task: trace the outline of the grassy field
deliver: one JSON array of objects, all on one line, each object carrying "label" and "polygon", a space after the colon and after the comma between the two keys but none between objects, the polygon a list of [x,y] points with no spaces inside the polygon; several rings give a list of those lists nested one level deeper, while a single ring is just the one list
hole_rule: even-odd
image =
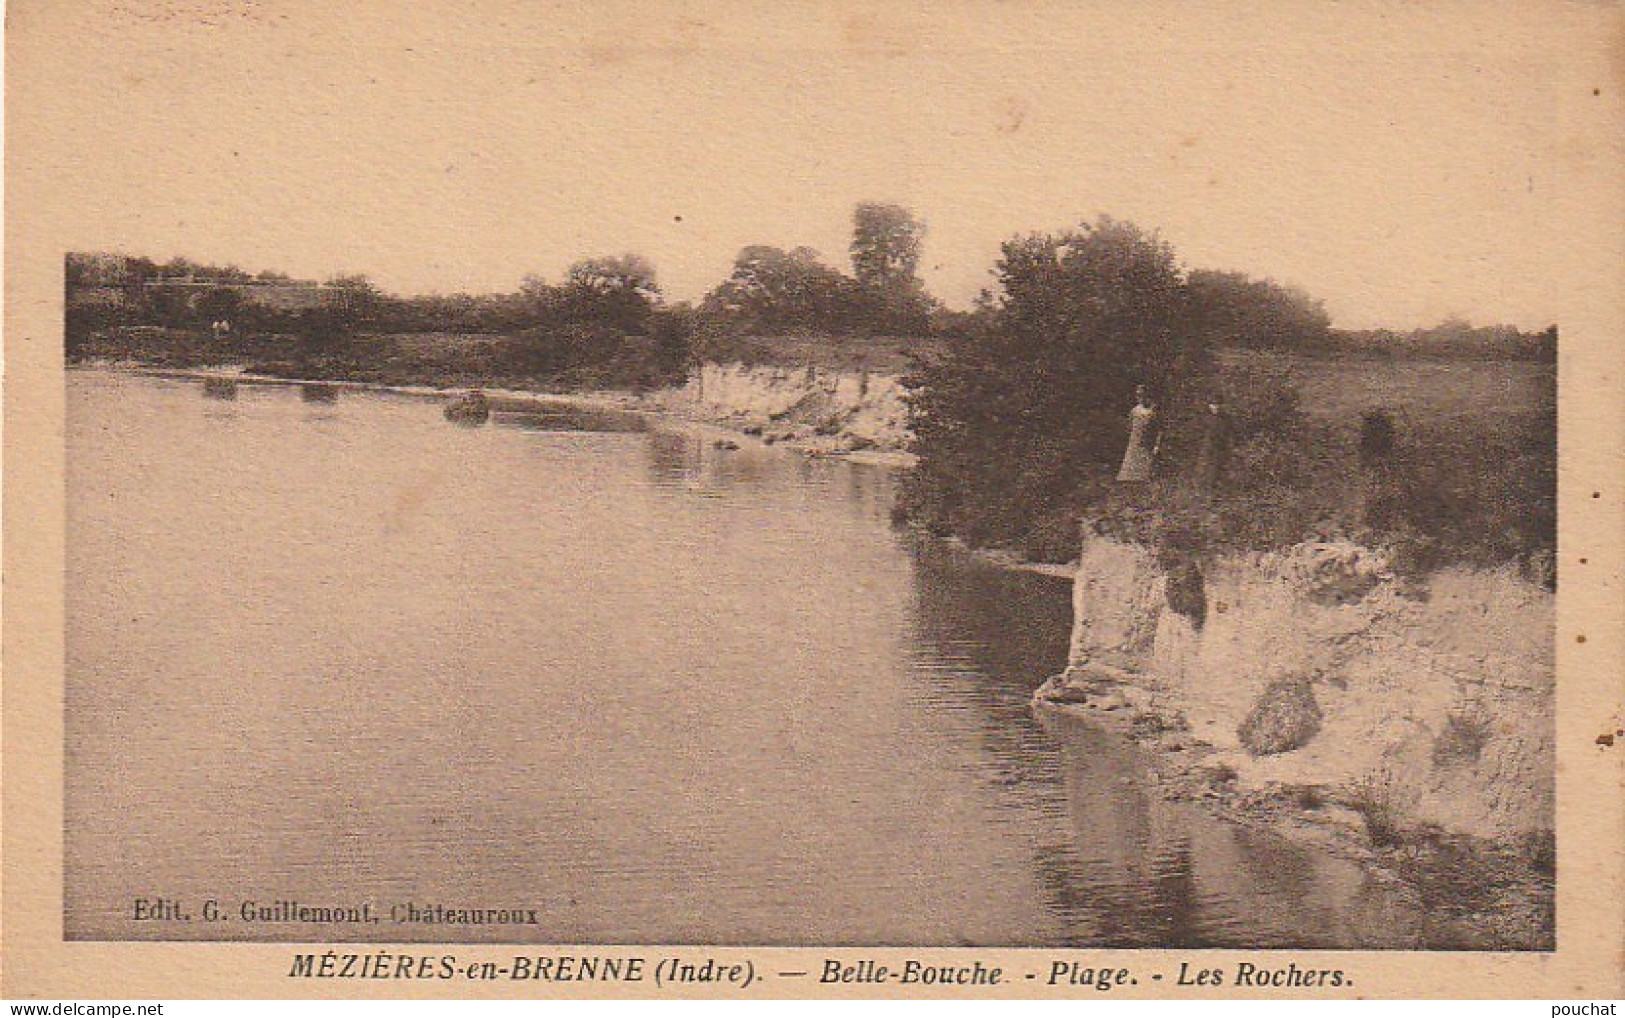
[{"label": "grassy field", "polygon": [[1405,359],[1399,360],[1306,357],[1247,351],[1226,356],[1229,362],[1285,371],[1302,396],[1302,409],[1312,418],[1332,425],[1357,424],[1364,411],[1379,409],[1388,412],[1402,431],[1444,430],[1504,435],[1524,428],[1541,415],[1551,415],[1555,407],[1556,366],[1537,362]]},{"label": "grassy field", "polygon": [[[916,355],[936,351],[939,340],[903,337],[845,337],[810,334],[793,336],[752,336],[733,338],[698,352],[701,359],[800,368],[811,366],[826,371],[867,371],[900,375],[908,372]],[[489,358],[511,349],[518,340],[514,336],[498,333],[418,332],[368,334],[365,344],[380,352],[380,361],[390,358],[420,370],[444,369],[451,375],[490,373]]]}]

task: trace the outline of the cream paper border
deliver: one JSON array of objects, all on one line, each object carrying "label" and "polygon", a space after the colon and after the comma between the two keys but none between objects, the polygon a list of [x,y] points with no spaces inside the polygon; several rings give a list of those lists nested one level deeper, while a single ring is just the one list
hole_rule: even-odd
[{"label": "cream paper border", "polygon": [[[1143,971],[1250,960],[1350,971],[1355,986],[1343,990],[1278,992],[1274,996],[1605,998],[1625,995],[1625,738],[1608,750],[1595,737],[1625,727],[1625,513],[1625,385],[1625,11],[1616,3],[1510,0],[1492,8],[1508,14],[1538,2],[1561,46],[1531,49],[1530,60],[1561,87],[1547,169],[1554,179],[1549,225],[1562,239],[1551,277],[1561,289],[1560,474],[1558,950],[1551,954],[919,949],[701,949],[705,956],[753,961],[759,970],[818,969],[824,958],[983,960],[1020,972],[1063,956]],[[61,276],[66,208],[46,166],[67,138],[82,160],[118,160],[121,153],[98,146],[95,122],[62,124],[54,94],[43,89],[41,69],[56,63],[108,59],[123,45],[115,28],[90,37],[53,31],[56,13],[90,0],[11,0],[7,18],[3,615],[3,997],[13,999],[372,997],[713,996],[715,988],[656,991],[652,984],[319,981],[287,978],[293,948],[284,945],[62,942],[63,414]],[[832,0],[779,7],[784,23],[827,23],[832,30],[803,45],[867,46],[923,19],[952,36],[973,40],[984,18],[1028,17],[1034,27],[1067,5],[966,0],[934,6]],[[702,18],[725,25],[745,7],[697,0],[595,5],[607,38],[621,25],[645,38]],[[824,986],[812,981],[760,981],[741,996],[1099,996],[1087,987],[1053,990],[1019,979],[993,991]],[[1361,2],[1336,6],[1354,48],[1392,12],[1423,7],[1436,31],[1414,42],[1450,46],[1453,21],[1486,5],[1414,4],[1407,7]],[[228,5],[191,0],[107,2],[184,22]],[[447,949],[467,960],[497,960],[546,948],[466,947]],[[408,23],[419,5],[381,0],[347,0],[351,9],[379,8]],[[1116,992],[1114,998],[1180,993],[1167,979]],[[489,0],[478,9],[524,15],[553,6]],[[311,0],[247,3],[297,16]],[[1267,991],[1225,988],[1205,996],[1264,996]],[[608,948],[607,953],[661,956],[663,949]],[[1193,8],[1171,3],[1155,8],[1171,19]],[[1308,3],[1274,0],[1282,13]],[[1219,12],[1260,5],[1239,0]]]}]

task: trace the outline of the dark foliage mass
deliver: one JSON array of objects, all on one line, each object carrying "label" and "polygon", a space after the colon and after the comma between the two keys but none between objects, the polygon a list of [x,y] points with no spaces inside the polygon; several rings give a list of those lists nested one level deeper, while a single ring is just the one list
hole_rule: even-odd
[{"label": "dark foliage mass", "polygon": [[1127,413],[1141,384],[1161,407],[1168,456],[1183,460],[1193,454],[1186,425],[1213,373],[1209,345],[1190,325],[1189,297],[1171,247],[1130,224],[1104,219],[1076,230],[1008,240],[995,271],[1002,292],[988,309],[993,324],[980,338],[963,340],[913,377],[911,411],[919,463],[905,487],[904,510],[934,531],[957,535],[976,545],[1009,545],[1050,558],[1075,544],[1080,509],[1106,499],[1106,485],[1127,441]]},{"label": "dark foliage mass", "polygon": [[[823,263],[812,249],[752,245],[740,251],[730,275],[696,308],[665,302],[652,264],[634,253],[575,262],[557,284],[529,275],[513,294],[385,296],[363,276],[343,276],[320,282],[176,258],[168,262],[109,254],[69,254],[66,264],[68,357],[128,358],[177,366],[237,360],[284,375],[410,382],[646,387],[678,381],[696,357],[752,349],[751,337],[805,335],[865,338],[927,335],[939,323],[961,329],[965,323],[937,307],[916,274],[925,226],[901,206],[864,202],[854,211],[851,276]],[[231,322],[229,334],[214,330],[219,321]]]},{"label": "dark foliage mass", "polygon": [[[324,282],[295,280],[278,273],[251,274],[179,259],[160,265],[144,259],[104,255],[69,255],[66,349],[70,358],[115,357],[178,366],[240,361],[266,373],[302,378],[337,378],[396,383],[650,387],[681,379],[688,366],[695,319],[687,306],[664,304],[652,265],[638,255],[630,254],[577,261],[558,285],[529,276],[517,293],[404,297],[384,295],[364,276],[338,276]],[[223,334],[214,323],[230,322]]]},{"label": "dark foliage mass", "polygon": [[737,254],[730,276],[707,295],[700,308],[716,329],[736,335],[781,335],[810,332],[839,336],[926,335],[933,331],[936,307],[917,274],[925,227],[910,211],[898,205],[861,202],[854,211],[851,250],[853,274],[849,276],[822,262],[817,251],[804,246],[786,250],[766,245],[748,245]]},{"label": "dark foliage mass", "polygon": [[[1340,415],[1307,412],[1292,376],[1265,358],[1232,356],[1245,335],[1269,335],[1268,346],[1301,351],[1333,344],[1322,313],[1301,295],[1227,274],[1184,275],[1165,242],[1128,224],[1104,219],[1078,230],[1011,239],[996,269],[1000,290],[987,303],[979,333],[957,340],[912,377],[911,413],[919,465],[906,480],[897,515],[934,532],[1048,561],[1074,557],[1080,526],[1151,544],[1185,576],[1187,565],[1219,551],[1273,549],[1312,539],[1347,538],[1390,550],[1398,568],[1419,578],[1447,563],[1520,564],[1531,577],[1550,584],[1555,532],[1555,395],[1548,383],[1531,405],[1401,422],[1379,405],[1361,405],[1359,392],[1338,394],[1351,408]],[[1115,482],[1128,439],[1128,413],[1142,384],[1158,411],[1157,472],[1143,485]],[[1498,329],[1534,350],[1555,343],[1555,330],[1536,336]],[[1203,614],[1190,596],[1180,606],[1195,621]]]}]

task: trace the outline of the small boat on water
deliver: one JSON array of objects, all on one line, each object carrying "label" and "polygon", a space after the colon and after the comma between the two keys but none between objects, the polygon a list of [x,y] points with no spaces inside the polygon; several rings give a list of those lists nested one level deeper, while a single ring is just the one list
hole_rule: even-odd
[{"label": "small boat on water", "polygon": [[329,404],[335,403],[338,398],[338,388],[332,384],[316,382],[317,383],[304,383],[299,386],[301,400],[306,403]]},{"label": "small boat on water", "polygon": [[491,412],[489,400],[481,390],[472,390],[448,402],[444,409],[445,418],[458,423],[481,424],[488,420]]}]

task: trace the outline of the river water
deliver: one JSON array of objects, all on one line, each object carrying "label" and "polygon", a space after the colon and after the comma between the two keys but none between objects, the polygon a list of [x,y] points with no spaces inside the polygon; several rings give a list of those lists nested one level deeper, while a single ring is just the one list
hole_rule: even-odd
[{"label": "river water", "polygon": [[[70,938],[631,943],[1108,946],[1417,946],[1417,915],[1345,860],[1160,800],[1126,742],[1080,722],[1033,718],[1031,691],[1064,663],[1071,610],[1066,581],[995,568],[891,529],[892,472],[767,448],[721,449],[694,433],[615,414],[499,414],[484,428],[448,424],[436,402],[407,396],[240,384],[233,394],[184,380],[77,369],[68,375],[65,931]],[[434,908],[508,910],[496,924],[446,926],[409,918]],[[297,908],[357,909],[361,922],[314,922]]]}]

